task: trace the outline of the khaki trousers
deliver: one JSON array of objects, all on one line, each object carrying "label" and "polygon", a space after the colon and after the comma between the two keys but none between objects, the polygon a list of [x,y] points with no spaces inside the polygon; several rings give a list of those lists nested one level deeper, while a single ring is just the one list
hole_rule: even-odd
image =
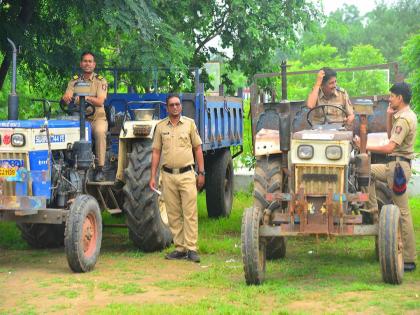
[{"label": "khaki trousers", "polygon": [[[404,262],[414,262],[416,259],[416,248],[412,218],[408,203],[408,194],[407,191],[401,195],[397,195],[392,192],[392,194],[392,198],[395,205],[399,207],[400,211],[404,252]],[[375,211],[379,210],[376,198],[375,180],[379,180],[387,183],[389,188],[392,190],[393,183],[394,169],[397,162],[393,161],[386,164],[372,164],[371,169],[372,179],[369,188],[369,200],[366,204],[368,210]],[[400,164],[404,171],[408,186],[411,175],[411,171],[410,164],[405,161],[399,161]]]},{"label": "khaki trousers", "polygon": [[171,174],[162,170],[163,197],[166,207],[170,229],[172,233],[175,247],[177,251],[186,252],[184,251],[190,250],[197,251],[198,231],[197,196],[196,179],[193,170],[180,174]]},{"label": "khaki trousers", "polygon": [[98,160],[98,165],[103,167],[105,163],[106,147],[106,133],[108,129],[108,123],[104,113],[102,118],[102,115],[97,115],[100,117],[96,117],[92,120],[88,120],[91,124],[92,128],[92,134],[95,140],[95,154]]}]

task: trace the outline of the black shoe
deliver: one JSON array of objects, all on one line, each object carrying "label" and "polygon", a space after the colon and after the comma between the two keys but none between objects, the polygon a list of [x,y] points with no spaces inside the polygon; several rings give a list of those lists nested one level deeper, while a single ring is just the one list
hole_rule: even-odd
[{"label": "black shoe", "polygon": [[198,263],[200,262],[200,258],[197,252],[195,251],[189,250],[187,253],[187,260],[188,260]]},{"label": "black shoe", "polygon": [[186,256],[186,252],[181,252],[176,250],[166,255],[165,258],[169,260],[175,260],[184,259],[188,256]]},{"label": "black shoe", "polygon": [[413,272],[416,268],[416,264],[413,262],[409,262],[411,263],[404,263],[404,272]]},{"label": "black shoe", "polygon": [[102,170],[103,169],[98,169],[95,175],[94,180],[96,182],[101,182],[105,181],[105,176]]},{"label": "black shoe", "polygon": [[114,188],[117,190],[121,190],[125,184],[123,181],[117,179],[117,180],[114,181]]}]

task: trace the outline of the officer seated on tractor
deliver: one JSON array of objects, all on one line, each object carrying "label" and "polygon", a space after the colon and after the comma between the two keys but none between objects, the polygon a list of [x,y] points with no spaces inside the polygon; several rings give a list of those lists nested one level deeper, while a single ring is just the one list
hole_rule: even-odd
[{"label": "officer seated on tractor", "polygon": [[69,82],[65,93],[61,99],[68,105],[72,103],[78,103],[78,99],[73,98],[75,84],[81,81],[90,83],[90,96],[86,96],[86,102],[94,106],[95,110],[94,114],[86,117],[92,127],[92,131],[95,142],[95,153],[97,160],[96,172],[94,179],[96,181],[104,181],[105,177],[103,172],[103,168],[105,163],[106,147],[106,135],[108,128],[108,124],[104,107],[104,103],[107,96],[107,81],[101,76],[95,73],[94,70],[96,65],[94,53],[90,52],[83,52],[81,55],[80,64],[81,74],[73,76],[73,79]]},{"label": "officer seated on tractor", "polygon": [[[344,123],[348,128],[352,128],[352,124],[354,120],[353,108],[347,93],[343,88],[337,86],[337,73],[332,69],[324,66],[318,73],[315,84],[307,100],[307,107],[313,111],[313,121],[317,124],[325,124]],[[319,110],[314,109],[319,106]]]}]

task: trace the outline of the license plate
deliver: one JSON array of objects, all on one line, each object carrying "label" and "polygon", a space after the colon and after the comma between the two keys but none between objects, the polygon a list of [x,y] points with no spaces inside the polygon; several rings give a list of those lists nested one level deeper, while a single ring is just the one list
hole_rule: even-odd
[{"label": "license plate", "polygon": [[16,176],[16,169],[8,168],[0,168],[0,177],[5,177]]}]

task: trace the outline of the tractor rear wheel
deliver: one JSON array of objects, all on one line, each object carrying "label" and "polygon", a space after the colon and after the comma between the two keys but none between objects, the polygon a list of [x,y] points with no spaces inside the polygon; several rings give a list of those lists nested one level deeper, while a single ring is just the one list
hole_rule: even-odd
[{"label": "tractor rear wheel", "polygon": [[382,276],[384,282],[392,284],[402,284],[404,272],[403,249],[403,245],[401,229],[400,214],[399,208],[394,205],[384,205],[381,210],[379,218],[378,249],[379,247],[379,258]]},{"label": "tractor rear wheel", "polygon": [[124,207],[123,207],[126,212],[127,223],[129,231],[129,237],[139,249],[146,252],[159,251],[169,246],[172,241],[172,235],[169,229],[167,215],[165,205],[163,198],[149,188],[149,184],[151,169],[152,145],[151,140],[146,139],[132,144],[132,151],[129,155],[128,167],[125,171],[125,177],[126,183],[123,190],[125,196]]},{"label": "tractor rear wheel", "polygon": [[206,193],[206,201],[208,216],[215,218],[222,216],[223,217],[228,217],[231,213],[233,198],[233,181],[234,177],[231,153],[229,149],[223,149],[216,152],[213,156],[209,156],[206,160],[205,166],[206,170],[206,181],[205,185]]},{"label": "tractor rear wheel", "polygon": [[65,250],[69,267],[75,272],[87,272],[93,270],[99,256],[102,238],[102,219],[99,204],[91,195],[79,195],[71,205],[66,223],[65,234]]},{"label": "tractor rear wheel", "polygon": [[29,246],[38,249],[51,248],[55,248],[63,246],[64,242],[64,224],[41,224],[21,223],[17,223],[17,226],[21,233],[22,238],[27,242]]},{"label": "tractor rear wheel", "polygon": [[259,208],[253,207],[245,209],[242,220],[241,235],[241,246],[245,277],[246,283],[249,285],[258,285],[263,283],[265,277],[266,263],[266,240],[259,237],[259,229],[261,224],[262,212]]},{"label": "tractor rear wheel", "polygon": [[[267,193],[282,193],[282,181],[283,179],[281,165],[281,155],[276,154],[276,155],[257,157],[254,178],[254,207],[262,209],[270,208],[271,211],[277,211],[281,210],[281,202],[278,201],[270,202],[265,198]],[[286,241],[284,237],[274,237],[267,240],[266,251],[267,249],[266,257],[270,260],[284,258],[286,254]]]}]

